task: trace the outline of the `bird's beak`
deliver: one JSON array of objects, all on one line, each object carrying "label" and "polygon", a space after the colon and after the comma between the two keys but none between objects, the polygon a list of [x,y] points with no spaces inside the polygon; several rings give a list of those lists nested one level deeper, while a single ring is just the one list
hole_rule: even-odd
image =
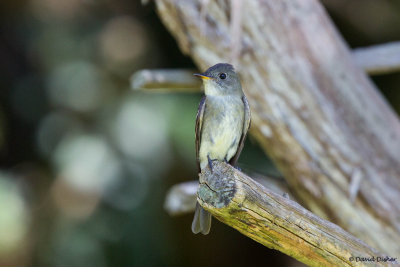
[{"label": "bird's beak", "polygon": [[200,77],[202,80],[209,80],[213,78],[208,76],[207,76],[203,74],[198,74],[196,73],[192,75]]}]

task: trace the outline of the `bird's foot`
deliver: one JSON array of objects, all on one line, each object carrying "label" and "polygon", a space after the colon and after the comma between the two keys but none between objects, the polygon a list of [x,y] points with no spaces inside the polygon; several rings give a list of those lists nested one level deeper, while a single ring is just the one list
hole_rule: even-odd
[{"label": "bird's foot", "polygon": [[209,167],[211,171],[211,173],[213,173],[213,169],[212,162],[216,160],[217,159],[210,159],[209,155],[207,155],[208,163]]},{"label": "bird's foot", "polygon": [[243,171],[242,170],[240,167],[236,166],[234,166],[235,169],[239,171]]}]

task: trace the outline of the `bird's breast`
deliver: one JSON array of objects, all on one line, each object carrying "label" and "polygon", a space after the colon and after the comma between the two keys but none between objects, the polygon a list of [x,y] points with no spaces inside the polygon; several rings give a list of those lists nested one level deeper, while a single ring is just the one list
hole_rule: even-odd
[{"label": "bird's breast", "polygon": [[241,98],[237,97],[236,98],[223,96],[225,97],[217,97],[207,98],[205,112],[203,120],[202,132],[202,136],[200,144],[200,157],[201,165],[205,165],[205,161],[207,161],[207,155],[209,155],[211,159],[224,160],[229,161],[232,156],[236,153],[237,148],[242,132],[244,116],[244,106]]}]

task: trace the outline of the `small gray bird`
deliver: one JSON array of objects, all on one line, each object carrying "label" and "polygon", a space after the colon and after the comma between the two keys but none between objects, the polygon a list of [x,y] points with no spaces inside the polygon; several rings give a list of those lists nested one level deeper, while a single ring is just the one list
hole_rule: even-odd
[{"label": "small gray bird", "polygon": [[[217,160],[226,162],[233,166],[235,165],[243,147],[247,132],[250,126],[250,110],[247,99],[244,95],[238,75],[236,74],[232,65],[224,63],[220,63],[211,67],[202,74],[194,74],[203,80],[205,94],[200,103],[197,114],[195,131],[196,135],[196,155],[199,173],[208,165],[212,170],[212,161]],[[196,234],[200,232],[205,235],[209,233],[211,226],[211,214],[205,210],[197,202],[194,218],[192,224],[192,232]]]}]

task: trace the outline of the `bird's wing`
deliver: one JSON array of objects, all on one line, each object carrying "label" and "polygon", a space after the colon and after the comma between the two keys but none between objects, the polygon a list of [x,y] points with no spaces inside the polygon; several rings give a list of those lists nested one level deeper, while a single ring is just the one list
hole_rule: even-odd
[{"label": "bird's wing", "polygon": [[251,114],[249,105],[247,99],[245,95],[243,95],[242,99],[244,106],[244,120],[241,138],[240,139],[236,153],[229,162],[233,167],[236,164],[244,145],[245,140],[247,135],[248,129],[250,128],[251,120]]},{"label": "bird's wing", "polygon": [[199,155],[200,149],[201,135],[202,131],[203,117],[205,108],[206,96],[203,96],[203,97],[200,102],[196,118],[195,132],[196,158],[198,169],[199,174],[201,171],[200,166],[200,162]]}]

